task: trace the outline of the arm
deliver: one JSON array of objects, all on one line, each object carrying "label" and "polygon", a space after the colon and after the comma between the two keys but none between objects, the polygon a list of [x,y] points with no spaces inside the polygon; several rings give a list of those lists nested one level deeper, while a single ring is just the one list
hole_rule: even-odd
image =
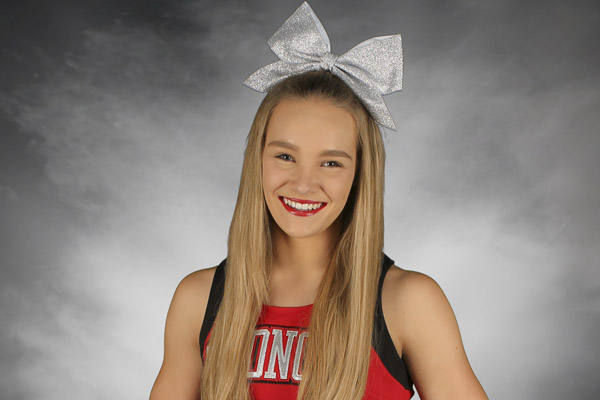
[{"label": "arm", "polygon": [[450,399],[473,400],[487,400],[487,396],[473,372],[466,356],[456,319],[450,305],[441,289],[434,280],[425,275],[409,271],[405,271],[395,267],[388,274],[390,279],[386,278],[383,295],[384,315],[389,316],[390,324],[390,332],[399,353],[403,356],[419,394],[422,400]]},{"label": "arm", "polygon": [[194,400],[199,399],[199,386],[202,368],[201,352],[199,342],[199,334],[203,320],[211,284],[214,273],[214,268],[194,272],[183,279],[176,290],[167,315],[165,334],[164,359],[160,370],[150,395],[150,400]]}]

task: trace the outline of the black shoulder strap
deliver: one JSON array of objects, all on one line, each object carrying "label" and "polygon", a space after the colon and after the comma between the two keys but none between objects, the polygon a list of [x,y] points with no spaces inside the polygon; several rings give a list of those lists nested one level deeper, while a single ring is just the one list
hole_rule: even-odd
[{"label": "black shoulder strap", "polygon": [[394,265],[394,261],[383,253],[381,273],[379,281],[377,303],[376,302],[374,342],[373,346],[377,354],[384,365],[391,375],[407,389],[412,390],[413,383],[409,375],[408,370],[402,358],[398,355],[384,319],[381,300],[382,288],[385,277],[391,266]]},{"label": "black shoulder strap", "polygon": [[210,331],[214,323],[224,291],[226,259],[224,259],[216,268],[212,282],[208,300],[204,317],[199,337],[199,341],[201,350],[201,354],[203,353],[204,345]]},{"label": "black shoulder strap", "polygon": [[382,253],[382,260],[381,273],[379,279],[379,284],[378,288],[379,298],[381,297],[381,292],[384,280],[388,270],[389,270],[392,265],[394,265],[394,260],[390,259],[385,253]]}]

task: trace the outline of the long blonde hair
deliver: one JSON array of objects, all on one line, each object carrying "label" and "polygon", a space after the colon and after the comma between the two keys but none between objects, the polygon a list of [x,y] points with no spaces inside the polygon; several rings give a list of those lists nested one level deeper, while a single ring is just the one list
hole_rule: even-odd
[{"label": "long blonde hair", "polygon": [[315,71],[291,77],[278,84],[264,98],[257,112],[248,136],[237,202],[230,228],[228,242],[228,254],[224,292],[213,327],[201,380],[201,398],[205,400],[228,399],[249,399],[247,373],[249,368],[255,326],[263,306],[268,300],[268,286],[272,257],[270,218],[262,190],[262,157],[266,128],[272,111],[283,99],[316,97],[327,100],[350,111],[356,120],[358,135],[357,152],[358,160],[355,181],[342,215],[342,227],[339,239],[332,253],[331,260],[317,292],[308,329],[310,336],[306,343],[301,381],[298,398],[305,400],[361,399],[365,391],[373,334],[374,317],[383,243],[383,192],[385,155],[379,128],[357,97],[340,79],[325,71]]}]

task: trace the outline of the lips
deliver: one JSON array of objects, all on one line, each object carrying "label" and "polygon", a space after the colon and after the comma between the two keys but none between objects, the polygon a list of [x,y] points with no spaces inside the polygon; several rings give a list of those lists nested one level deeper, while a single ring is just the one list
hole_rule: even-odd
[{"label": "lips", "polygon": [[293,198],[289,198],[281,196],[279,196],[279,200],[287,211],[294,215],[299,216],[310,216],[314,215],[324,208],[328,203]]}]

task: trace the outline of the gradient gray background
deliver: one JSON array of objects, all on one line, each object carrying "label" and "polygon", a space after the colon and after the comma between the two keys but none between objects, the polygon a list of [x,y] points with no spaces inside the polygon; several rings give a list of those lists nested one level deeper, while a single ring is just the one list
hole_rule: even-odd
[{"label": "gradient gray background", "polygon": [[[237,191],[245,136],[261,97],[240,84],[256,68],[276,59],[265,42],[301,1],[111,1],[3,2],[1,15],[0,174],[0,398],[5,399],[146,399],[161,362],[164,321],[170,299],[179,280],[192,271],[217,264],[226,254],[226,237]],[[399,266],[431,274],[442,286],[454,307],[471,363],[491,399],[600,399],[599,369],[600,293],[599,285],[600,123],[600,7],[597,1],[473,1],[314,1],[310,3],[328,31],[334,53],[341,53],[368,37],[400,32],[404,37],[405,89],[386,98],[399,130],[387,133],[386,250]]]}]

